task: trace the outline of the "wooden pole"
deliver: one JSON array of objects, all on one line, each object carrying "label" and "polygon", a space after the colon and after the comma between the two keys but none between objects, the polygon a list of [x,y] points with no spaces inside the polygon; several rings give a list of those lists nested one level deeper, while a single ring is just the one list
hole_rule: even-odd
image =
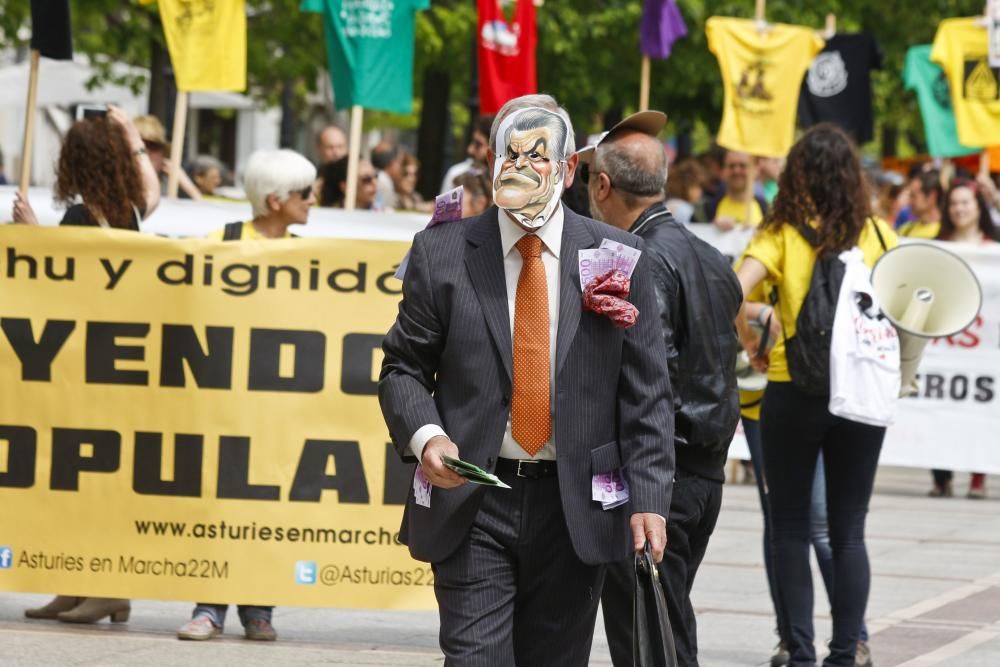
[{"label": "wooden pole", "polygon": [[167,193],[168,197],[176,199],[178,195],[179,183],[179,177],[183,155],[188,107],[188,92],[178,90],[177,94],[171,143],[170,164]]},{"label": "wooden pole", "polygon": [[40,55],[38,50],[31,50],[29,85],[27,95],[25,128],[22,146],[19,183],[19,191],[22,197],[26,197],[30,183],[33,148],[33,136],[37,104],[37,91]]},{"label": "wooden pole", "polygon": [[647,55],[643,55],[641,69],[640,92],[639,111],[645,111],[649,109],[650,81],[650,57]]},{"label": "wooden pole", "polygon": [[352,105],[351,117],[347,182],[345,197],[345,210],[353,210],[356,205],[357,184],[360,156],[363,115],[363,108],[359,105]]},{"label": "wooden pole", "polygon": [[748,165],[748,184],[749,194],[747,203],[746,218],[746,227],[753,227],[753,215],[754,205],[756,201],[755,196],[756,174],[756,157],[750,154]]},{"label": "wooden pole", "polygon": [[990,159],[989,154],[987,150],[982,150],[984,151],[980,154],[979,171],[979,175],[988,178],[990,177]]},{"label": "wooden pole", "polygon": [[[748,187],[749,191],[748,196],[746,212],[746,226],[751,228],[753,219],[753,210],[755,202],[756,168],[756,157],[750,154],[748,165]],[[757,24],[758,30],[763,31],[766,26],[765,19],[766,0],[756,0],[755,7],[755,20]]]}]

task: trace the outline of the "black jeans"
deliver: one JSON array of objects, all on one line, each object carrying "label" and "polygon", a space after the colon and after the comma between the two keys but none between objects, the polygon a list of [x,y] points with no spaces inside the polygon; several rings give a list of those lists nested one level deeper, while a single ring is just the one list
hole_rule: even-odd
[{"label": "black jeans", "polygon": [[932,474],[934,484],[939,487],[942,487],[953,480],[953,471],[949,470],[933,469]]},{"label": "black jeans", "polygon": [[[667,524],[668,542],[659,570],[667,600],[668,612],[676,645],[678,665],[682,667],[698,667],[696,621],[690,597],[696,574],[704,556],[721,508],[723,483],[678,470],[676,474]],[[633,666],[632,641],[634,562],[630,559],[608,567],[601,599],[603,614],[612,660],[615,667],[629,667]]]},{"label": "black jeans", "polygon": [[763,517],[763,553],[766,574],[769,590],[776,616],[776,628],[779,638],[783,641],[787,633],[784,615],[777,588],[777,578],[774,571],[771,543],[771,522],[768,498],[768,494],[763,465],[763,457],[759,421],[744,417],[740,417],[750,454]]},{"label": "black jeans", "polygon": [[788,641],[792,667],[812,667],[816,664],[813,623],[813,589],[809,558],[812,485],[819,452],[824,457],[830,539],[833,552],[834,586],[831,596],[833,637],[824,667],[852,667],[870,586],[870,568],[864,541],[864,526],[885,428],[870,426],[832,416],[828,410],[828,398],[807,395],[786,382],[770,382],[767,387],[762,404],[761,421],[765,473],[768,485],[771,517],[773,558],[782,605],[787,615]]}]

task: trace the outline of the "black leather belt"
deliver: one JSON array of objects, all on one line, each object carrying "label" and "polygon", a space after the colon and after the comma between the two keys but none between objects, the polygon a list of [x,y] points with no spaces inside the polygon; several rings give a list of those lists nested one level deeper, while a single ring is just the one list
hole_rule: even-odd
[{"label": "black leather belt", "polygon": [[497,462],[496,471],[498,473],[510,475],[530,479],[542,479],[556,476],[557,472],[556,461],[552,460],[518,460],[499,458]]}]

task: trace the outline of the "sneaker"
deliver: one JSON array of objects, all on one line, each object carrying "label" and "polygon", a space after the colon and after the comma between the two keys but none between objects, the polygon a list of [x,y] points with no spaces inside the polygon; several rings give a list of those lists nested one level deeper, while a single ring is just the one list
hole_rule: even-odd
[{"label": "sneaker", "polygon": [[205,616],[198,616],[189,621],[178,630],[178,638],[182,640],[187,640],[202,641],[211,639],[221,634],[222,628],[215,625],[209,617]]},{"label": "sneaker", "polygon": [[873,667],[870,649],[866,641],[859,641],[857,644],[855,658],[855,667]]},{"label": "sneaker", "polygon": [[770,660],[771,667],[784,667],[790,663],[790,654],[787,648],[787,644],[783,641],[780,641],[777,645],[773,654]]},{"label": "sneaker", "polygon": [[249,620],[244,627],[245,631],[245,637],[250,640],[267,641],[275,641],[277,636],[276,632],[269,620],[259,618],[255,618]]}]

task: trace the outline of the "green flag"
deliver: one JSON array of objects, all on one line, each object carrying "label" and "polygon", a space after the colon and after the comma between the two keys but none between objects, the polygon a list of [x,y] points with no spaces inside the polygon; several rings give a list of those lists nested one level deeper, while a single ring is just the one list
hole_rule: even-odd
[{"label": "green flag", "polygon": [[955,157],[978,152],[979,149],[963,146],[958,139],[948,82],[942,69],[930,60],[931,45],[920,45],[909,48],[906,55],[903,77],[905,87],[916,92],[922,116],[929,153],[935,157]]},{"label": "green flag", "polygon": [[429,8],[430,0],[302,0],[301,11],[323,13],[328,61],[336,107],[342,109],[357,105],[367,108],[408,114],[412,111],[413,63],[415,12]]}]

